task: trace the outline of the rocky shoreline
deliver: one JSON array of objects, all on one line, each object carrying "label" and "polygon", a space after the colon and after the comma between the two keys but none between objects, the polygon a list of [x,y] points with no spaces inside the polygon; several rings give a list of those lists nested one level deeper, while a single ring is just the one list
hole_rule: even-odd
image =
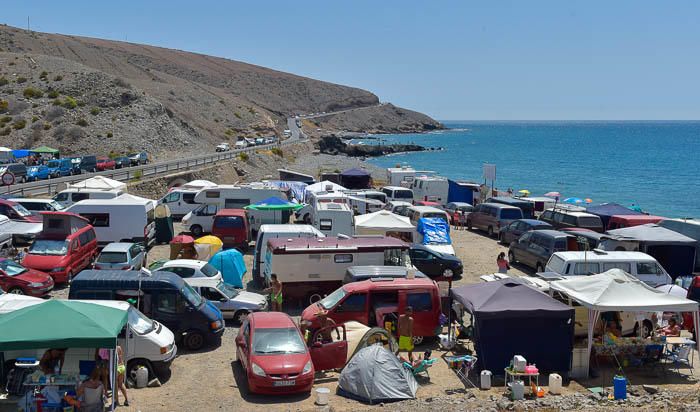
[{"label": "rocky shoreline", "polygon": [[316,144],[317,149],[323,154],[334,155],[343,154],[352,157],[375,157],[399,153],[423,151],[434,150],[438,150],[414,144],[400,144],[378,145],[366,145],[348,144],[344,142],[342,138],[335,136],[324,136]]}]

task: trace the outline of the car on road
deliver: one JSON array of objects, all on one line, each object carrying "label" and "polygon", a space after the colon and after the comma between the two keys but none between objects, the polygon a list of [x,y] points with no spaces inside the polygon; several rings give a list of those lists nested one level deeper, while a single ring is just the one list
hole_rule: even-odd
[{"label": "car on road", "polygon": [[115,169],[116,165],[115,161],[107,157],[101,157],[97,158],[97,164],[96,166],[98,171],[111,170]]},{"label": "car on road", "polygon": [[460,259],[455,256],[438,252],[425,245],[412,245],[409,251],[411,262],[416,268],[431,279],[443,281],[450,280],[457,280],[461,279],[463,271],[463,265]]},{"label": "car on road", "polygon": [[126,156],[120,156],[115,158],[114,157],[115,167],[118,169],[131,166],[131,160]]},{"label": "car on road", "polygon": [[265,143],[265,139],[261,137],[255,139],[255,145],[264,145]]},{"label": "car on road", "polygon": [[129,242],[114,242],[106,245],[102,250],[96,260],[94,266],[95,270],[140,270],[143,266],[145,262],[145,250],[142,246]]},{"label": "car on road", "polygon": [[248,390],[253,393],[270,394],[307,393],[311,391],[314,381],[314,364],[301,332],[299,328],[288,314],[277,312],[257,312],[249,315],[241,327],[235,339],[236,349],[236,358],[247,376]]},{"label": "car on road", "polygon": [[73,164],[70,158],[63,159],[56,159],[48,161],[47,166],[49,170],[49,178],[55,178],[62,177],[72,175],[74,172]]},{"label": "car on road", "polygon": [[[23,183],[27,181],[27,177],[28,171],[26,165],[19,163],[8,164],[0,165],[0,177],[7,173],[13,174],[14,179],[14,184]],[[5,184],[0,180],[0,186]]]},{"label": "car on road", "polygon": [[215,149],[216,152],[222,152],[229,151],[230,149],[230,145],[227,143],[222,143],[218,145],[217,145]]},{"label": "car on road", "polygon": [[578,250],[578,246],[576,237],[561,231],[553,230],[533,230],[524,233],[520,238],[510,244],[508,255],[510,263],[519,262],[532,268],[539,272],[543,272],[546,265],[552,255],[556,252],[560,252],[572,250]]},{"label": "car on road", "polygon": [[264,144],[274,144],[276,140],[276,138],[274,137],[267,137],[265,138],[264,139]]},{"label": "car on road", "polygon": [[132,153],[127,156],[130,158],[131,164],[133,166],[147,164],[149,161],[148,153],[144,151],[141,152],[133,153]]},{"label": "car on road", "polygon": [[552,225],[543,221],[532,219],[518,219],[501,229],[499,236],[500,243],[508,245],[513,241],[518,239],[524,233],[531,230],[540,230],[553,229]]},{"label": "car on road", "polygon": [[26,179],[27,181],[31,181],[44,180],[50,178],[50,173],[49,168],[45,165],[35,165],[27,168],[27,172]]},{"label": "car on road", "polygon": [[246,140],[242,139],[240,140],[238,140],[235,144],[235,149],[243,149],[248,147],[248,143]]},{"label": "car on road", "polygon": [[[97,172],[97,160],[96,156],[92,155],[82,156],[78,161],[78,168],[80,172],[74,174],[79,174],[83,172],[87,173],[92,172]],[[76,167],[74,161],[74,170]]]},{"label": "car on road", "polygon": [[36,270],[28,269],[10,259],[0,259],[0,289],[9,293],[39,297],[43,296],[53,289],[54,285],[53,279],[46,273]]},{"label": "car on road", "polygon": [[213,266],[205,261],[190,259],[174,259],[176,260],[164,261],[159,261],[155,262],[148,267],[152,271],[165,271],[173,273],[184,279],[191,278],[213,278],[218,280],[222,280],[222,274]]}]

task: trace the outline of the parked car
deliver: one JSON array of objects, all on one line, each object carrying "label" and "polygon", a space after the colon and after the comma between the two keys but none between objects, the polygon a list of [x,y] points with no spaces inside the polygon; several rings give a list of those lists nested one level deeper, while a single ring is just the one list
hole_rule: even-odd
[{"label": "parked car", "polygon": [[83,172],[87,173],[92,172],[97,172],[97,160],[96,156],[92,155],[82,156],[79,162],[79,169]]},{"label": "parked car", "polygon": [[540,230],[553,229],[552,225],[543,221],[531,219],[518,219],[501,229],[499,236],[500,243],[508,245],[513,241],[518,239],[524,233],[531,230]]},{"label": "parked car", "polygon": [[73,174],[73,165],[70,159],[57,159],[51,160],[47,162],[47,166],[49,170],[49,178],[55,178],[67,176]]},{"label": "parked car", "polygon": [[246,140],[242,139],[240,140],[238,140],[235,144],[235,149],[243,149],[248,147],[248,143]]},{"label": "parked car", "polygon": [[261,137],[260,138],[256,138],[255,140],[255,144],[258,145],[264,145],[265,143],[265,139]]},{"label": "parked car", "polygon": [[27,168],[26,181],[33,181],[49,179],[50,175],[49,168],[45,165],[35,165]]},{"label": "parked car", "polygon": [[213,221],[211,233],[222,241],[224,247],[237,247],[244,251],[247,250],[250,237],[250,233],[246,211],[242,209],[221,209],[216,214]]},{"label": "parked car", "polygon": [[149,160],[148,153],[144,151],[141,152],[128,154],[129,159],[130,157],[131,165],[134,166],[146,164],[150,161]]},{"label": "parked car", "polygon": [[574,251],[578,250],[578,245],[576,242],[576,237],[563,232],[552,230],[538,230],[526,232],[519,238],[511,243],[508,252],[509,261],[512,263],[519,262],[532,268],[539,272],[544,271],[545,266],[553,253],[572,250]]},{"label": "parked car", "polygon": [[120,156],[115,158],[114,157],[115,167],[118,169],[131,166],[131,160],[126,156]]},{"label": "parked car", "polygon": [[184,279],[191,278],[213,278],[218,280],[222,280],[222,274],[213,266],[205,261],[189,259],[176,259],[164,262],[162,261],[155,262],[149,266],[149,269],[153,271],[165,271],[173,273]]},{"label": "parked car", "polygon": [[141,246],[137,244],[128,242],[117,242],[107,244],[102,250],[96,260],[94,268],[98,270],[139,270],[144,266],[145,260],[145,249]]},{"label": "parked car", "polygon": [[0,198],[0,215],[6,216],[10,219],[16,221],[31,223],[41,223],[42,221],[41,217],[34,216],[32,213],[20,204],[16,202],[9,200]]},{"label": "parked car", "polygon": [[207,299],[220,310],[225,319],[233,319],[238,325],[242,325],[248,315],[253,312],[262,311],[267,309],[267,300],[266,296],[255,293],[245,291],[234,287],[220,280],[212,278],[188,278],[184,280],[189,285],[203,297]]},{"label": "parked car", "polygon": [[9,293],[39,297],[43,296],[53,289],[54,285],[53,279],[47,274],[43,272],[26,268],[10,259],[0,259],[0,289]]},{"label": "parked car", "polygon": [[456,223],[454,221],[455,213],[459,211],[466,215],[472,212],[474,208],[471,204],[464,202],[448,202],[443,209],[447,212],[450,219],[450,223],[452,224]]},{"label": "parked car", "polygon": [[116,168],[116,164],[115,161],[107,157],[101,157],[97,158],[97,170],[100,171],[108,170],[112,170]]},{"label": "parked car", "polygon": [[50,211],[63,211],[65,208],[61,204],[50,198],[46,199],[42,198],[13,198],[8,200],[10,200],[15,202],[23,206],[35,216],[39,216],[41,212]]},{"label": "parked car", "polygon": [[[258,312],[250,315],[244,322],[235,340],[236,348],[236,358],[245,372],[248,383],[248,388],[252,393],[273,394],[285,394],[303,392],[310,392],[313,385],[315,369],[303,336],[297,325],[287,314],[279,312]],[[330,353],[326,353],[331,359],[340,357]],[[342,357],[341,368],[345,363],[345,357]],[[344,350],[347,352],[347,342]]]},{"label": "parked car", "polygon": [[265,137],[264,140],[264,144],[274,144],[276,142],[276,138],[274,137]]},{"label": "parked car", "polygon": [[229,151],[230,149],[230,147],[228,143],[222,143],[218,145],[217,145],[215,149],[216,152],[222,152]]},{"label": "parked car", "polygon": [[[0,165],[0,177],[7,173],[11,173],[14,178],[13,184],[23,183],[27,181],[27,177],[28,171],[26,165],[19,163],[13,163],[7,164]],[[0,185],[6,184],[0,180]]]},{"label": "parked car", "polygon": [[410,202],[400,201],[394,200],[396,201],[388,201],[385,206],[384,209],[396,214],[402,216],[408,217],[410,212],[409,208],[414,205]]},{"label": "parked car", "polygon": [[522,210],[516,207],[495,203],[484,203],[476,206],[472,212],[467,217],[467,229],[477,228],[486,231],[490,237],[500,234],[500,229],[505,227],[515,220],[523,218]]},{"label": "parked car", "polygon": [[596,215],[581,211],[574,211],[557,208],[545,210],[538,219],[549,223],[557,229],[564,228],[583,228],[592,230],[598,232],[604,232],[604,226],[600,217]]},{"label": "parked car", "polygon": [[417,269],[432,279],[440,281],[455,280],[461,279],[463,271],[463,265],[460,259],[452,255],[436,251],[426,245],[412,245],[409,251],[411,262]]}]

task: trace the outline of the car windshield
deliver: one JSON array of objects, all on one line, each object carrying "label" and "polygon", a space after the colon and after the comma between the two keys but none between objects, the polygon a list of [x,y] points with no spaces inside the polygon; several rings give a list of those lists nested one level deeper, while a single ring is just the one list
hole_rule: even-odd
[{"label": "car windshield", "polygon": [[56,160],[52,160],[48,162],[47,165],[50,168],[58,168],[60,166],[60,162]]},{"label": "car windshield", "polygon": [[68,249],[68,241],[62,240],[55,240],[37,239],[32,245],[29,250],[29,254],[42,255],[54,255],[58,256],[65,255]]},{"label": "car windshield", "polygon": [[193,307],[198,308],[202,303],[202,297],[193,289],[187,284],[185,284],[181,291],[187,300]]},{"label": "car windshield", "polygon": [[306,353],[306,347],[297,329],[293,327],[287,328],[272,328],[256,329],[253,338],[253,350],[255,354],[281,354]]},{"label": "car windshield", "polygon": [[131,327],[137,334],[144,335],[149,333],[155,329],[154,322],[134,307],[130,307],[128,311],[128,322]]},{"label": "car windshield", "polygon": [[217,289],[225,295],[230,299],[232,299],[236,297],[240,292],[241,291],[227,284],[222,281],[217,285]]},{"label": "car windshield", "polygon": [[20,204],[17,204],[13,206],[14,209],[19,216],[26,217],[31,215],[31,212],[25,208],[25,207]]},{"label": "car windshield", "polygon": [[97,260],[98,263],[109,263],[107,264],[116,263],[127,263],[127,254],[124,252],[102,252],[99,256]]},{"label": "car windshield", "polygon": [[28,168],[27,167],[27,172],[30,173],[37,173],[39,170],[39,166],[32,166]]},{"label": "car windshield", "polygon": [[4,271],[6,275],[11,276],[16,276],[26,272],[29,269],[27,269],[16,263],[11,260],[4,260],[0,262],[0,270]]},{"label": "car windshield", "polygon": [[392,196],[396,199],[412,199],[413,195],[412,191],[408,190],[398,190],[394,192],[394,196]]},{"label": "car windshield", "polygon": [[48,205],[55,211],[62,211],[66,208],[54,200],[52,200],[48,202]]},{"label": "car windshield", "polygon": [[206,263],[201,269],[201,271],[205,276],[209,277],[213,277],[217,275],[219,273],[217,269],[210,264]]},{"label": "car windshield", "polygon": [[330,294],[323,299],[318,302],[323,308],[327,310],[333,308],[346,294],[345,290],[341,287]]}]

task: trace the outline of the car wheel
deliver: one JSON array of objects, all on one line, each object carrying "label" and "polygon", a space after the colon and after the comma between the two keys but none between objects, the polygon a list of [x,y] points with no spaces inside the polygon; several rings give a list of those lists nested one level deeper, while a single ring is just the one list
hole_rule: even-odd
[{"label": "car wheel", "polygon": [[505,235],[504,233],[500,233],[499,236],[499,243],[503,244],[507,243],[505,241]]},{"label": "car wheel", "polygon": [[311,224],[310,214],[305,214],[302,219],[305,224]]},{"label": "car wheel", "polygon": [[68,284],[70,284],[72,282],[73,274],[72,270],[68,272],[67,283]]},{"label": "car wheel", "polygon": [[204,345],[205,341],[204,337],[202,333],[198,331],[189,331],[184,339],[184,344],[187,349],[194,351],[201,349]]},{"label": "car wheel", "polygon": [[422,336],[413,336],[412,339],[412,343],[413,343],[415,347],[415,345],[419,345],[423,343],[424,339],[424,337]]},{"label": "car wheel", "polygon": [[190,227],[190,231],[193,236],[198,237],[202,235],[203,231],[202,227],[199,225],[193,225]]},{"label": "car wheel", "polygon": [[469,220],[468,219],[466,223],[467,229],[471,231],[472,229],[472,222]]},{"label": "car wheel", "polygon": [[517,262],[517,261],[513,252],[511,251],[509,251],[508,254],[508,258],[511,263]]},{"label": "car wheel", "polygon": [[448,268],[444,270],[442,276],[446,278],[452,278],[454,274],[452,270]]},{"label": "car wheel", "polygon": [[[645,337],[651,336],[651,335],[653,331],[653,327],[650,321],[645,319],[642,323],[642,337],[647,338]],[[635,337],[639,336],[639,323],[636,323],[635,326],[633,333]]]},{"label": "car wheel", "polygon": [[249,313],[247,310],[240,310],[234,313],[234,322],[238,325],[240,326],[245,320],[248,317]]},{"label": "car wheel", "polygon": [[140,367],[145,367],[148,372],[148,381],[152,380],[155,376],[152,367],[151,363],[147,360],[143,359],[133,359],[127,363],[127,367],[126,376],[135,380],[136,375],[137,371]]},{"label": "car wheel", "polygon": [[24,291],[20,288],[18,287],[14,287],[9,290],[8,293],[18,295],[25,295]]},{"label": "car wheel", "polygon": [[542,264],[538,262],[536,265],[536,272],[543,272],[544,270],[544,268]]},{"label": "car wheel", "polygon": [[487,233],[490,238],[494,237],[494,231],[492,226],[489,226],[487,229]]}]

